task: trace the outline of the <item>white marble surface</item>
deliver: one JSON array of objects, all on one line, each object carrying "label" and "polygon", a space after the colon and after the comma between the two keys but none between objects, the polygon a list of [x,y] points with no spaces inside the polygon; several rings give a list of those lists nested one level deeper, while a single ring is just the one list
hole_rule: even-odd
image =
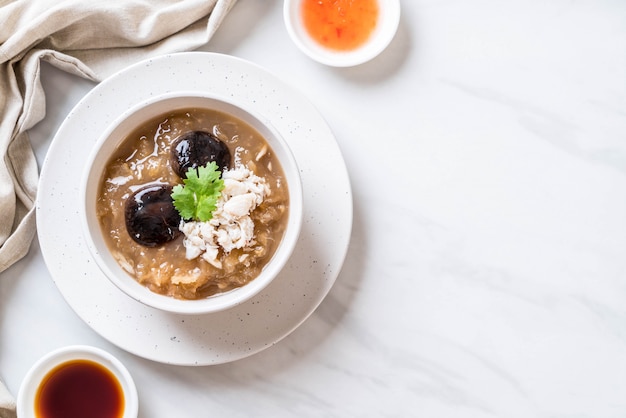
[{"label": "white marble surface", "polygon": [[[430,417],[625,417],[626,405],[626,2],[619,0],[414,0],[402,2],[401,28],[391,45],[377,60],[352,69],[333,69],[311,62],[289,41],[282,19],[282,1],[240,0],[205,50],[226,53],[256,62],[304,93],[319,108],[336,135],[350,173],[354,196],[353,235],[345,265],[328,297],[302,326],[275,346],[238,362],[208,367],[180,367],[151,362],[125,352],[103,340],[73,313],[56,289],[46,269],[37,240],[26,258],[0,276],[0,374],[14,394],[28,368],[43,354],[64,344],[90,344],[109,350],[126,364],[138,384],[141,417],[353,416]],[[42,77],[48,105],[47,118],[32,130],[32,141],[41,162],[58,126],[75,103],[94,85],[45,65]],[[332,173],[320,173],[320,182],[332,178]]]}]

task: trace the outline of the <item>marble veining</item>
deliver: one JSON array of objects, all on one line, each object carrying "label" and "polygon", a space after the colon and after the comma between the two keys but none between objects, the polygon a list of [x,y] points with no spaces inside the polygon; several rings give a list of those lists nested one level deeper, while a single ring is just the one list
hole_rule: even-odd
[{"label": "marble veining", "polygon": [[[14,393],[32,362],[59,345],[92,344],[112,352],[128,367],[138,385],[141,417],[193,416],[527,418],[617,418],[626,416],[626,48],[626,2],[613,0],[403,1],[400,29],[389,47],[375,60],[354,68],[332,69],[309,60],[291,42],[282,21],[282,2],[240,0],[205,49],[240,57],[262,66],[308,98],[326,120],[345,159],[353,196],[353,220],[349,249],[334,286],[315,312],[287,337],[249,357],[226,364],[186,367],[154,362],[122,350],[98,335],[72,311],[53,283],[36,240],[28,256],[0,276],[0,375]],[[38,159],[42,163],[55,132],[71,108],[95,86],[43,64],[41,81],[47,93],[48,115],[30,133]],[[324,185],[333,180],[328,165],[306,168],[321,185],[310,199],[325,200]],[[188,337],[176,321],[166,322],[173,346]],[[253,94],[266,89],[266,80],[238,79]],[[329,248],[324,246],[304,259],[313,266]],[[289,124],[290,133],[308,135],[299,124]],[[318,226],[313,217],[306,226],[312,234]],[[334,273],[325,266],[315,265],[321,275]],[[223,335],[225,344],[238,341],[235,335]],[[51,193],[66,194],[58,184]],[[291,305],[283,300],[281,315]],[[201,70],[209,78],[214,67]]]}]

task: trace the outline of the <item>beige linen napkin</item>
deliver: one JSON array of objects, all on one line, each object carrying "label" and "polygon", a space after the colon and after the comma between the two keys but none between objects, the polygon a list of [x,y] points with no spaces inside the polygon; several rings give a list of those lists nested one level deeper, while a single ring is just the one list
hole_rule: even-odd
[{"label": "beige linen napkin", "polygon": [[[27,254],[35,232],[35,199],[38,180],[38,166],[28,138],[28,130],[45,117],[45,103],[44,92],[40,83],[40,65],[41,59],[71,73],[97,81],[138,60],[157,55],[194,49],[208,42],[236,0],[0,0],[0,154],[3,158],[0,162],[0,273]],[[15,416],[13,399],[0,380],[0,418]]]},{"label": "beige linen napkin", "polygon": [[13,418],[16,416],[15,411],[15,402],[13,397],[8,391],[0,380],[0,418]]}]

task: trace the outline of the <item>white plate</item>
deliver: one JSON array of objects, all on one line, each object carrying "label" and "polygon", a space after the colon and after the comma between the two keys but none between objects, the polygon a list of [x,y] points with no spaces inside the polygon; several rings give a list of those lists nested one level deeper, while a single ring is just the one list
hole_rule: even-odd
[{"label": "white plate", "polygon": [[[258,352],[274,344],[289,334],[310,316],[330,290],[341,268],[348,246],[352,224],[352,195],[346,167],[333,134],[316,108],[303,96],[263,69],[247,61],[224,55],[200,52],[190,52],[164,56],[133,65],[99,84],[79,102],[63,122],[51,144],[42,168],[37,203],[37,226],[43,257],[56,285],[70,306],[92,329],[117,346],[139,356],[159,362],[183,365],[208,365],[234,361]],[[304,213],[301,237],[293,255],[282,273],[265,291],[238,307],[218,313],[197,316],[179,315],[159,311],[134,301],[119,290],[103,275],[92,259],[82,236],[78,214],[80,174],[92,146],[105,127],[122,112],[147,97],[176,90],[193,90],[210,91],[247,101],[262,115],[266,116],[289,142],[302,173],[304,200]]]}]

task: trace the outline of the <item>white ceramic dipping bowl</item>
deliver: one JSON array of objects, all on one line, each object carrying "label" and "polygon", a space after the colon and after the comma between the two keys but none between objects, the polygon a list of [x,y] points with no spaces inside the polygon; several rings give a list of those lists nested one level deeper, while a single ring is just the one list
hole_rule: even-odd
[{"label": "white ceramic dipping bowl", "polygon": [[377,0],[378,6],[378,20],[373,32],[366,42],[358,48],[346,51],[340,51],[327,48],[321,45],[310,36],[304,25],[301,12],[303,0],[284,0],[283,16],[286,28],[292,40],[299,48],[303,52],[311,58],[325,65],[337,67],[347,67],[359,65],[369,61],[379,55],[389,44],[396,34],[400,19],[400,0]]},{"label": "white ceramic dipping bowl", "polygon": [[43,381],[50,372],[62,364],[79,360],[87,360],[98,364],[109,370],[121,386],[124,399],[124,412],[121,418],[136,418],[138,414],[138,396],[135,384],[128,370],[119,360],[109,353],[99,348],[82,345],[74,345],[60,348],[45,355],[32,366],[25,376],[19,390],[16,403],[17,409],[17,416],[21,418],[36,418],[35,405],[38,390]]},{"label": "white ceramic dipping bowl", "polygon": [[[219,311],[233,307],[246,301],[268,286],[281,271],[290,257],[299,237],[302,220],[302,190],[300,173],[294,157],[287,143],[267,119],[229,98],[220,97],[207,92],[182,92],[169,93],[152,98],[126,111],[110,125],[97,142],[87,162],[81,185],[82,223],[85,238],[89,249],[98,266],[110,281],[125,293],[137,301],[160,310],[181,314],[204,314]],[[287,224],[282,240],[275,253],[258,276],[247,284],[241,287],[205,298],[194,300],[183,300],[155,293],[139,283],[122,269],[111,253],[103,236],[99,221],[96,216],[96,200],[105,167],[110,158],[124,138],[144,122],[167,112],[193,107],[212,109],[229,114],[247,123],[257,130],[266,140],[281,164],[287,180],[290,200]]]}]

